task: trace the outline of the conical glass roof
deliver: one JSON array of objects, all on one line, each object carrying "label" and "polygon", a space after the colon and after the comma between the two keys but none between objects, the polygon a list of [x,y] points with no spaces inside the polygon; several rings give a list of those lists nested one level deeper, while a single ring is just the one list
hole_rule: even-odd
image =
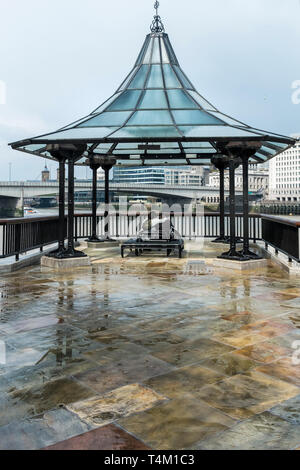
[{"label": "conical glass roof", "polygon": [[52,143],[84,143],[88,145],[88,150],[100,155],[113,155],[119,164],[135,165],[140,162],[147,165],[156,164],[208,164],[212,156],[218,151],[218,144],[225,141],[263,141],[263,146],[257,151],[254,160],[264,162],[295,142],[287,137],[255,129],[222,113],[214,106],[199,94],[180,66],[168,36],[165,32],[158,16],[156,15],[151,33],[147,36],[134,66],[115,94],[84,118],[52,133],[12,144],[15,149],[51,158],[45,146]]}]

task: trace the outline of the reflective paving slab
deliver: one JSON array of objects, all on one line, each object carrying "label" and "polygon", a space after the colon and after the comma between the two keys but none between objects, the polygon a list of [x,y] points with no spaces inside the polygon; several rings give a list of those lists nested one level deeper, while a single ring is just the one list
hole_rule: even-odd
[{"label": "reflective paving slab", "polygon": [[76,268],[69,272],[58,272],[46,267],[35,266],[2,276],[0,283],[0,449],[244,449],[296,449],[300,447],[300,280],[292,277],[270,262],[256,271],[237,271],[216,265],[215,259],[227,247],[194,241],[186,243],[185,256],[180,260],[157,255],[129,256],[121,260],[119,248],[103,250],[86,249],[91,259],[91,266]]}]

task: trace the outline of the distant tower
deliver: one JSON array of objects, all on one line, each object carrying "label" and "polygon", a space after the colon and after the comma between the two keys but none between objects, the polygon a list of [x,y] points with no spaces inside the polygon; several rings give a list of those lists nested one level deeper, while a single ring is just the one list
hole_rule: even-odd
[{"label": "distant tower", "polygon": [[50,171],[49,171],[46,163],[45,162],[45,167],[43,171],[42,172],[42,182],[48,182],[50,179]]}]

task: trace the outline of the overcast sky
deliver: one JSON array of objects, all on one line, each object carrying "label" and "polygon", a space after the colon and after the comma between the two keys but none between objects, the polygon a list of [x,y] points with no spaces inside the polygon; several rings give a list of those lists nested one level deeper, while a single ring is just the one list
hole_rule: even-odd
[{"label": "overcast sky", "polygon": [[[12,165],[12,178],[16,180],[37,179],[44,164],[41,159],[8,149],[7,143],[57,129],[87,114],[113,94],[134,63],[152,21],[154,0],[0,0],[0,83],[5,82],[7,90],[6,103],[0,105],[0,138],[1,180],[8,180],[10,161]],[[292,103],[292,83],[300,79],[299,49],[300,45],[300,0],[161,0],[160,14],[182,67],[200,93],[221,110],[253,126],[284,134],[300,133],[300,106]],[[55,164],[50,161],[50,168],[54,177]]]}]

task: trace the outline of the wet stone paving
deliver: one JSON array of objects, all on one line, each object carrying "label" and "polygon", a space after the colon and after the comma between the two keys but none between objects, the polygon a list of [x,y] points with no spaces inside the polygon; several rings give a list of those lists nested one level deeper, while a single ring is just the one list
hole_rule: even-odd
[{"label": "wet stone paving", "polygon": [[87,250],[92,262],[92,266],[59,272],[37,265],[0,277],[0,449],[191,449],[300,449],[300,356],[297,352],[300,348],[300,279],[289,275],[269,262],[267,266],[251,272],[222,268],[210,262],[227,247],[189,242],[183,259],[151,255],[121,259],[119,249]]}]

